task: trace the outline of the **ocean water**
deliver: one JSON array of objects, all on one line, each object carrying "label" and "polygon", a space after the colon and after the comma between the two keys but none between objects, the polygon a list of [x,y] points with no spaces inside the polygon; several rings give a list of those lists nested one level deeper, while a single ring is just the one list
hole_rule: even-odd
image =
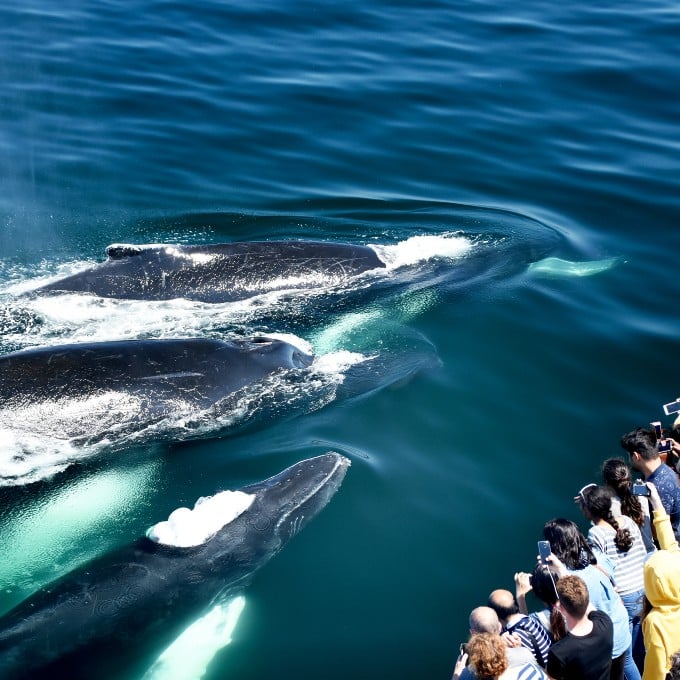
[{"label": "ocean water", "polygon": [[[45,438],[17,444],[16,431],[0,430],[3,485],[0,489],[0,612],[7,611],[37,588],[91,558],[136,537],[183,504],[272,475],[300,459],[336,449],[353,461],[344,483],[327,508],[254,578],[225,648],[203,664],[197,649],[186,655],[194,666],[166,665],[156,677],[257,678],[449,678],[469,614],[495,588],[512,586],[514,572],[532,568],[543,522],[559,515],[582,521],[570,499],[586,482],[597,481],[602,460],[620,454],[619,435],[664,416],[660,405],[680,395],[677,356],[679,282],[672,259],[680,246],[680,99],[680,8],[670,1],[576,3],[525,2],[520,8],[497,2],[221,2],[30,0],[0,7],[0,352],[49,344],[138,337],[222,336],[255,332],[291,332],[313,344],[319,357],[370,357],[370,369],[350,374],[341,360],[331,364],[337,380],[298,408],[236,432],[220,430],[182,443],[145,441],[114,452],[102,447],[69,467],[83,453]],[[197,243],[295,238],[370,244],[404,265],[389,286],[357,281],[329,302],[310,293],[239,307],[24,296],[39,283],[101,261],[109,243]],[[16,468],[24,454],[62,471],[22,484]],[[581,264],[562,268],[530,266],[548,257]]]}]

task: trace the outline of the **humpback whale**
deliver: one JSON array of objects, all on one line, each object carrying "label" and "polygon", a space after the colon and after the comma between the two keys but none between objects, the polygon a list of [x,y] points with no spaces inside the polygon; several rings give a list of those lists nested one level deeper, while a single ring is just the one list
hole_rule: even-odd
[{"label": "humpback whale", "polygon": [[[229,415],[248,389],[256,390],[263,380],[287,369],[302,369],[311,365],[313,358],[306,350],[280,338],[260,336],[223,341],[197,338],[113,341],[54,346],[13,352],[0,357],[0,430],[15,438],[40,437],[55,445],[60,442],[82,449],[102,444],[114,449],[133,443],[174,438],[186,439],[204,436],[203,428]],[[18,476],[30,473],[30,456],[25,456],[26,471],[16,454],[12,454],[12,465],[1,465],[2,469],[16,469]]]},{"label": "humpback whale", "polygon": [[34,292],[84,292],[103,297],[126,299],[165,300],[181,298],[210,303],[234,301],[277,290],[317,288],[321,285],[336,285],[368,270],[383,269],[387,266],[370,247],[352,244],[312,241],[262,241],[204,245],[142,245],[112,244],[106,250],[107,260],[91,268],[40,287]]},{"label": "humpback whale", "polygon": [[[207,530],[213,534],[202,542],[184,541],[181,547],[146,536],[94,559],[44,587],[0,618],[0,678],[108,678],[133,677],[144,672],[163,649],[211,607],[242,591],[257,570],[261,568],[327,504],[343,480],[351,461],[339,454],[330,452],[317,457],[303,460],[272,477],[240,489],[240,496],[249,499],[237,509],[235,518],[226,525]],[[214,503],[221,494],[196,502],[195,513],[213,503],[224,514],[224,503]],[[195,521],[200,524],[215,516],[212,510]],[[156,524],[148,535],[166,534]]]}]

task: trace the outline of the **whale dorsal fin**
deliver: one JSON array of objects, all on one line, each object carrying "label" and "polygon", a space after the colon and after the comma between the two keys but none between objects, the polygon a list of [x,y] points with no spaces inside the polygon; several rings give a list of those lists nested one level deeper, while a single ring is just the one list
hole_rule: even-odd
[{"label": "whale dorsal fin", "polygon": [[143,249],[141,247],[131,244],[111,244],[106,249],[106,255],[112,259],[122,259],[126,257],[136,256],[141,254]]}]

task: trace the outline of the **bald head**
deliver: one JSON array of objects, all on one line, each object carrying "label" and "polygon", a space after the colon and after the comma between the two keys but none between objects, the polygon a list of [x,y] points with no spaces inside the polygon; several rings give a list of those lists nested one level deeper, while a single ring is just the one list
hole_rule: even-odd
[{"label": "bald head", "polygon": [[504,623],[513,615],[518,613],[519,609],[514,596],[510,591],[501,589],[493,591],[489,596],[488,601],[489,606],[497,615],[499,620]]},{"label": "bald head", "polygon": [[472,610],[469,617],[469,626],[471,634],[486,633],[499,634],[502,628],[501,624],[495,611],[489,607],[485,606],[481,606]]}]

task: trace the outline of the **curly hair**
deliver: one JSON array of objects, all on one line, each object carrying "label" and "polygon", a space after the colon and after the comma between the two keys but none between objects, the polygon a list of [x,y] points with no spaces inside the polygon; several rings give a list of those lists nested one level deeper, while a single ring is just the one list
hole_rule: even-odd
[{"label": "curly hair", "polygon": [[489,633],[480,633],[472,636],[467,645],[467,651],[469,655],[469,662],[474,670],[478,680],[495,680],[507,670],[509,664],[506,653],[506,645],[500,635]]}]

